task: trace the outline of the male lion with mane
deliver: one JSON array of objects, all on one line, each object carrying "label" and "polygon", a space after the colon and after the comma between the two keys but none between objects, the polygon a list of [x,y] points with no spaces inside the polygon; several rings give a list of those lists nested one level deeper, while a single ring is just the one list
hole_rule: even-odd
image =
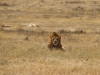
[{"label": "male lion with mane", "polygon": [[50,36],[50,40],[48,46],[49,49],[55,49],[53,48],[58,49],[62,49],[61,40],[61,36],[60,36],[55,32],[53,32]]}]

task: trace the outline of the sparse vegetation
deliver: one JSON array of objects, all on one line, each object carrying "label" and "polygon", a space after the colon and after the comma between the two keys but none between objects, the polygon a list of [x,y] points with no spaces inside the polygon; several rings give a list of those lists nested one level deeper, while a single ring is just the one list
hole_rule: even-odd
[{"label": "sparse vegetation", "polygon": [[48,42],[47,42],[50,33],[46,33],[39,35],[29,35],[28,39],[30,40],[26,41],[23,39],[25,39],[27,34],[18,34],[16,31],[15,33],[11,32],[3,32],[4,31],[0,32],[0,69],[1,69],[0,72],[1,75],[5,74],[6,75],[20,74],[21,75],[25,74],[36,75],[46,75],[44,74],[53,75],[60,75],[58,74],[64,75],[68,74],[70,75],[75,74],[81,75],[79,74],[87,75],[89,74],[94,75],[98,75],[100,72],[100,65],[99,67],[100,59],[100,53],[99,49],[100,49],[99,45],[100,43],[100,38],[99,40],[100,35],[98,34],[82,34],[66,33],[62,33],[62,45],[67,47],[67,49],[66,51],[54,50],[50,51],[47,47]]},{"label": "sparse vegetation", "polygon": [[[100,75],[100,14],[99,9],[100,1],[98,0],[94,1],[92,0],[86,1],[88,0],[80,0],[82,1],[74,0],[66,0],[35,0],[37,1],[29,0],[0,0],[0,75]],[[51,32],[57,32],[60,36],[61,34],[61,41],[63,48],[67,51],[55,50],[50,51],[47,47],[48,42]],[[29,27],[29,24],[33,23],[32,24],[40,25],[40,27]]]}]

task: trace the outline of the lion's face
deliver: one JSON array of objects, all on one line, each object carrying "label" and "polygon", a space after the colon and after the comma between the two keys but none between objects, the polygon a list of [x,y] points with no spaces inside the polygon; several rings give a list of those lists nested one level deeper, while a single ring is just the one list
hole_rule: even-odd
[{"label": "lion's face", "polygon": [[56,46],[60,43],[60,38],[57,36],[55,36],[51,38],[52,43],[55,47]]},{"label": "lion's face", "polygon": [[61,40],[61,36],[60,36],[55,32],[53,32],[50,36],[50,38],[48,46],[50,49],[57,48],[58,49],[62,49]]}]

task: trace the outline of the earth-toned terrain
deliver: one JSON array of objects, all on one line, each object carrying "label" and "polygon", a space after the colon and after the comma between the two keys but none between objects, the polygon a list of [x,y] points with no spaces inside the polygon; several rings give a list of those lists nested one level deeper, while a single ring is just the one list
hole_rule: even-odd
[{"label": "earth-toned terrain", "polygon": [[[0,0],[0,75],[100,75],[100,1],[98,0],[88,0],[90,1],[84,0]],[[48,42],[50,35],[53,32],[57,32],[61,37],[61,41],[62,45],[65,50],[65,51],[53,49],[52,51],[47,48]]]}]

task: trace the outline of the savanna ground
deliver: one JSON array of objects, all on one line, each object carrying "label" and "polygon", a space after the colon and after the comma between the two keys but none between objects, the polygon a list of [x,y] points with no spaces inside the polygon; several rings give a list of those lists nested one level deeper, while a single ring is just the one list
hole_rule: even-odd
[{"label": "savanna ground", "polygon": [[[29,0],[0,0],[0,75],[100,75],[100,1],[98,0],[88,0],[90,1],[84,0],[54,0],[56,1],[50,0],[35,0],[37,1]],[[49,36],[49,35],[54,31],[61,35],[61,41],[63,46],[66,51],[56,50],[54,50],[50,51],[47,47]],[[31,23],[35,23],[36,24],[41,26],[39,27],[30,27],[29,24]]]}]

